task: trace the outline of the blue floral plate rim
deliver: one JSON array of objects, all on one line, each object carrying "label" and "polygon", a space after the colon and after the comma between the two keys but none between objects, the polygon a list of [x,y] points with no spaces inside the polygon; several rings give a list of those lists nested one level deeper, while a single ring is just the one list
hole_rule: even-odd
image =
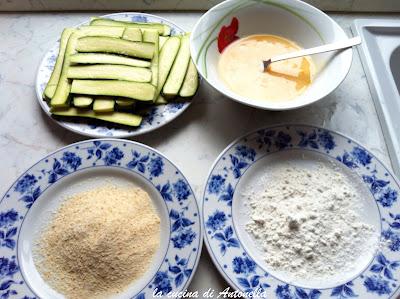
[{"label": "blue floral plate rim", "polygon": [[[173,162],[156,149],[138,142],[111,138],[101,138],[82,141],[68,145],[51,152],[35,163],[19,176],[6,192],[0,201],[0,277],[0,296],[5,299],[12,298],[30,299],[38,298],[25,277],[26,273],[21,267],[19,259],[20,255],[18,249],[21,230],[26,217],[34,204],[46,190],[61,179],[82,170],[99,167],[100,168],[108,167],[132,171],[152,184],[162,198],[168,213],[170,236],[165,254],[157,270],[140,292],[129,296],[136,299],[152,298],[153,293],[156,289],[164,295],[170,292],[185,290],[191,281],[199,263],[203,241],[200,208],[192,188],[184,175]],[[51,168],[39,169],[46,165]]]},{"label": "blue floral plate rim", "polygon": [[[384,163],[358,142],[342,133],[309,124],[288,123],[259,128],[245,134],[231,142],[218,156],[210,168],[204,187],[201,210],[204,229],[204,241],[214,264],[232,288],[244,292],[251,292],[259,289],[267,294],[268,298],[289,299],[351,298],[355,297],[368,298],[393,298],[400,293],[400,231],[400,208],[397,201],[400,189],[400,181]],[[289,150],[294,147],[290,134],[299,129],[303,129],[306,134],[301,138],[301,142],[312,136],[311,140],[304,142],[301,146],[296,145],[301,149],[311,148],[319,153],[329,155],[338,150],[337,139],[342,142],[340,150],[345,152],[341,155],[334,158],[356,172],[364,183],[368,185],[376,201],[381,219],[381,240],[389,241],[384,249],[377,249],[376,254],[365,270],[356,277],[341,285],[318,289],[299,287],[281,280],[266,271],[252,258],[242,246],[231,218],[232,212],[232,200],[236,185],[232,187],[231,180],[240,180],[242,168],[239,171],[238,178],[234,178],[235,167],[228,168],[229,153],[233,153],[236,147],[242,145],[246,148],[254,151],[250,156],[243,152],[247,165],[242,167],[245,172],[256,161],[271,153],[283,150]],[[271,143],[264,156],[255,158],[266,144],[263,140],[258,139],[260,148],[255,149],[246,143],[255,142],[254,135],[259,134],[270,134],[275,132],[269,136]],[[274,149],[277,140],[285,135],[278,136],[281,132],[286,133],[290,138]],[[237,256],[224,259],[224,254],[230,250],[238,249]],[[221,164],[228,174],[224,178],[216,169],[218,165],[221,170]],[[210,182],[213,175],[218,176],[221,183]],[[346,151],[343,144],[353,148],[353,152]],[[377,176],[380,170],[385,179],[380,180]],[[217,195],[213,194],[216,187],[220,188]],[[375,162],[375,168],[371,169],[371,161]],[[360,175],[364,171],[369,171],[371,175],[364,174]],[[222,204],[230,208],[224,210]],[[364,279],[361,284],[356,279]],[[214,205],[218,208],[206,208]],[[352,157],[353,153],[359,157]]]},{"label": "blue floral plate rim", "polygon": [[[165,105],[160,105],[152,107],[144,117],[141,126],[135,128],[131,128],[114,124],[93,120],[63,119],[56,118],[51,115],[50,109],[42,97],[45,86],[51,74],[58,52],[59,38],[49,49],[44,55],[38,67],[37,72],[35,86],[36,97],[44,113],[53,121],[64,128],[78,134],[94,138],[124,138],[136,136],[148,133],[157,129],[169,123],[183,113],[191,104],[195,99],[195,95],[190,101],[182,102],[172,102]],[[167,24],[171,27],[171,35],[178,33],[186,33],[183,29],[168,19],[152,14],[137,12],[118,12],[97,17],[129,21],[151,22],[155,21]],[[89,24],[89,20],[70,27],[77,27]]]}]

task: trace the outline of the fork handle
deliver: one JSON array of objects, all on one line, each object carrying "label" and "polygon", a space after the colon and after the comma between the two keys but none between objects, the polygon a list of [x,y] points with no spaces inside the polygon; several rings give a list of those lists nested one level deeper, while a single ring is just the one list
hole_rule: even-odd
[{"label": "fork handle", "polygon": [[315,47],[306,49],[285,54],[275,56],[270,59],[270,62],[276,62],[289,59],[294,58],[311,55],[321,53],[328,52],[336,50],[349,48],[353,46],[361,44],[361,37],[357,36],[346,40],[333,43]]}]

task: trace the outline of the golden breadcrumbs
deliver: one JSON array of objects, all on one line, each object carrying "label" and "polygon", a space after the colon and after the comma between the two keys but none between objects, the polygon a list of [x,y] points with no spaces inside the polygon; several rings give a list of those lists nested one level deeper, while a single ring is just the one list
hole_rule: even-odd
[{"label": "golden breadcrumbs", "polygon": [[160,242],[160,220],[148,194],[144,190],[137,188],[116,187],[111,185],[77,194],[66,200],[56,212],[48,226],[43,232],[37,244],[35,258],[37,267],[42,276],[54,289],[63,294],[68,298],[100,298],[123,291],[129,284],[145,273]]}]

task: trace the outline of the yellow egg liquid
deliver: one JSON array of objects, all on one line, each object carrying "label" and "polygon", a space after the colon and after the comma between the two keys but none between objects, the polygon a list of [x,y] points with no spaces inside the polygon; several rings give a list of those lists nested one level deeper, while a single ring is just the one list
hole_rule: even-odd
[{"label": "yellow egg liquid", "polygon": [[273,63],[268,68],[266,71],[262,72],[262,61],[278,55],[296,51],[302,49],[296,43],[281,37],[273,35],[252,35],[240,39],[234,42],[225,48],[220,57],[218,67],[219,75],[223,82],[234,92],[244,97],[258,100],[279,101],[291,100],[303,93],[311,83],[314,75],[315,69],[314,65],[310,57],[304,57],[291,59]]}]

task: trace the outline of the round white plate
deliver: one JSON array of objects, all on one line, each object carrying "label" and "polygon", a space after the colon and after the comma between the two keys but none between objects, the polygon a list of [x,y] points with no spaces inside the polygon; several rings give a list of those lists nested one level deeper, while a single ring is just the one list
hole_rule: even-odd
[{"label": "round white plate", "polygon": [[0,202],[0,297],[5,299],[10,298],[64,298],[42,279],[33,262],[32,250],[39,233],[48,222],[52,212],[56,210],[64,198],[76,193],[109,183],[124,186],[139,186],[148,192],[157,210],[161,220],[161,244],[147,272],[138,280],[132,283],[126,291],[113,298],[135,298],[139,299],[152,298],[155,290],[164,294],[181,291],[187,288],[199,261],[202,244],[202,232],[199,209],[193,192],[186,179],[176,166],[160,153],[147,146],[126,140],[106,139],[84,141],[70,145],[45,157],[25,172],[10,188]]},{"label": "round white plate", "polygon": [[[261,293],[269,298],[286,299],[357,298],[391,298],[399,293],[400,267],[400,209],[398,197],[400,188],[397,180],[381,162],[363,147],[352,140],[340,134],[316,127],[301,125],[289,125],[262,129],[240,138],[227,147],[217,159],[210,172],[205,188],[202,210],[205,233],[205,242],[215,265],[232,287],[243,292]],[[317,163],[335,164],[341,172],[348,176],[365,199],[362,203],[361,218],[377,230],[381,247],[371,248],[369,253],[361,257],[354,270],[347,273],[338,273],[327,281],[290,279],[284,274],[273,270],[265,263],[261,253],[253,239],[243,227],[248,220],[242,194],[250,186],[255,185],[268,168],[278,164],[287,162],[309,168],[315,167]]]},{"label": "round white plate", "polygon": [[[51,116],[50,108],[42,97],[43,92],[50,77],[56,60],[58,55],[59,43],[59,39],[56,44],[46,53],[40,64],[37,75],[35,88],[38,101],[44,112],[60,125],[65,128],[77,133],[88,136],[98,138],[105,137],[124,138],[143,134],[154,130],[168,123],[180,115],[190,105],[191,101],[171,103],[152,107],[144,118],[141,125],[137,128],[132,128],[115,124],[111,124],[91,119],[86,119],[80,120],[76,119],[56,118]],[[142,13],[131,13],[117,13],[100,16],[103,18],[108,18],[123,21],[148,22],[155,22],[167,24],[171,27],[171,35],[184,34],[184,30],[179,27],[175,24],[163,18],[154,15]],[[89,21],[76,25],[77,26],[88,25]]]}]

